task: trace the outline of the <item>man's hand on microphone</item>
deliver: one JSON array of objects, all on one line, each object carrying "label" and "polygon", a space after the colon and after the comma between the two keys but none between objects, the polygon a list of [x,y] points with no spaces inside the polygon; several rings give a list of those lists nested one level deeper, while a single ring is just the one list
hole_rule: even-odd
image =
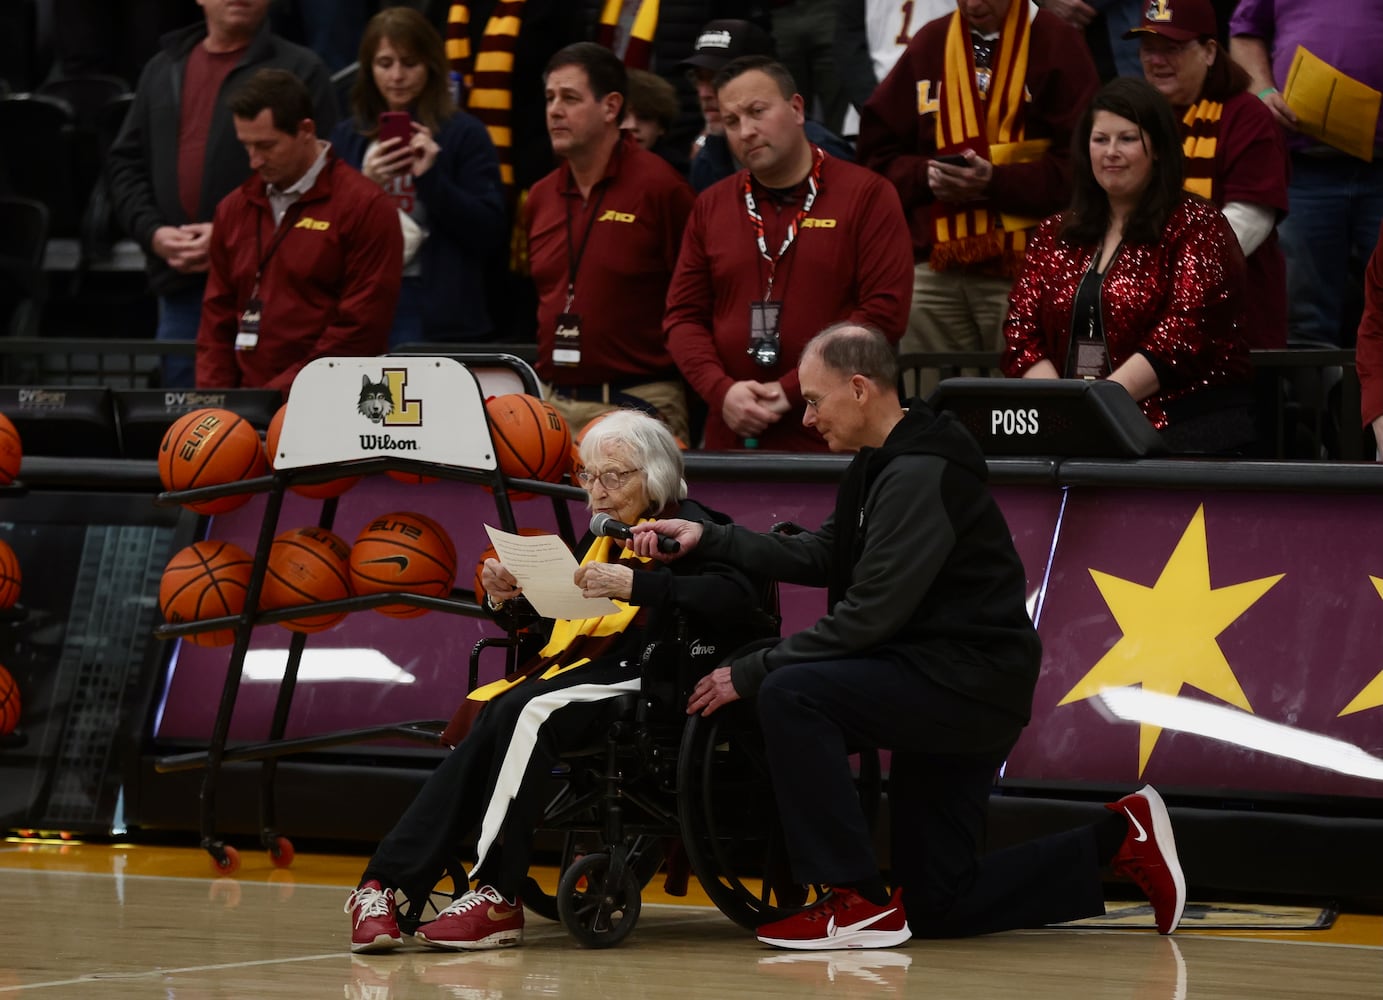
[{"label": "man's hand on microphone", "polygon": [[[632,526],[632,536],[628,547],[641,556],[666,562],[685,554],[698,544],[703,532],[703,527],[700,523],[683,519],[666,519],[640,523]],[[673,538],[681,545],[678,553],[664,553],[658,547],[658,536]]]},{"label": "man's hand on microphone", "polygon": [[610,598],[628,601],[632,596],[633,570],[630,566],[611,563],[591,563],[578,567],[574,575],[574,581],[581,589],[583,598]]}]

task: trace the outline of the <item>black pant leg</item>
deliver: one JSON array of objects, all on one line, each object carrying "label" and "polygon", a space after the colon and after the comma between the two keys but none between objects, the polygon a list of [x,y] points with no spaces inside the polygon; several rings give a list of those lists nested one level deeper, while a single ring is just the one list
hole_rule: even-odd
[{"label": "black pant leg", "polygon": [[[637,686],[624,691],[609,685],[631,679],[627,670],[614,666],[595,665],[589,672],[582,668],[579,689],[580,699],[553,707],[550,699],[530,700],[524,710],[541,716],[537,735],[517,787],[492,785],[494,798],[507,797],[497,843],[471,875],[479,883],[492,885],[505,896],[512,899],[521,888],[530,865],[533,833],[540,823],[551,790],[548,779],[564,750],[599,740],[615,717],[617,699],[627,694],[637,694]],[[548,691],[555,699],[579,693],[565,688]],[[520,729],[538,720],[520,718],[516,725]],[[496,756],[495,769],[500,769],[502,754]]]},{"label": "black pant leg", "polygon": [[894,752],[889,779],[894,883],[902,886],[910,927],[918,937],[956,937],[1046,925],[1105,912],[1094,838],[1089,827],[1064,832],[982,856],[987,823],[988,801],[997,763],[992,755],[946,755]]},{"label": "black pant leg", "polygon": [[496,749],[507,734],[505,714],[494,710],[500,706],[500,700],[486,707],[467,736],[441,762],[388,834],[381,840],[361,880],[375,879],[386,887],[401,888],[411,899],[431,891],[441,876],[448,861],[454,857],[464,836],[477,824],[488,796],[484,795]]}]

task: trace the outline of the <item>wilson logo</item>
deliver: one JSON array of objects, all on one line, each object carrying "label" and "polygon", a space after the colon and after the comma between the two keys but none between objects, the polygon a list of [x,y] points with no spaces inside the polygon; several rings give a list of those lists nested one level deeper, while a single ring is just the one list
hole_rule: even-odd
[{"label": "wilson logo", "polygon": [[415,451],[419,449],[419,444],[416,440],[396,439],[388,434],[360,434],[359,439],[361,450],[392,451]]},{"label": "wilson logo", "polygon": [[329,229],[331,225],[329,221],[317,220],[305,215],[294,224],[294,229],[306,229],[316,231],[325,231]]},{"label": "wilson logo", "polygon": [[604,222],[611,222],[632,223],[636,221],[636,215],[632,213],[626,213],[613,210],[607,210],[600,215],[597,221]]}]

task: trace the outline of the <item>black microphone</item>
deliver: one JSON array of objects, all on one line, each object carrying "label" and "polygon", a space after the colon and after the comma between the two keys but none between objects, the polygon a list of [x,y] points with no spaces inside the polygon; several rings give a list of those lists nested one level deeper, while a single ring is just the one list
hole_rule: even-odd
[{"label": "black microphone", "polygon": [[[597,513],[592,518],[590,524],[590,531],[597,536],[604,536],[628,540],[632,539],[633,535],[631,526],[616,520],[611,515],[604,513]],[[657,545],[659,551],[668,554],[680,552],[680,543],[674,538],[659,534]]]}]

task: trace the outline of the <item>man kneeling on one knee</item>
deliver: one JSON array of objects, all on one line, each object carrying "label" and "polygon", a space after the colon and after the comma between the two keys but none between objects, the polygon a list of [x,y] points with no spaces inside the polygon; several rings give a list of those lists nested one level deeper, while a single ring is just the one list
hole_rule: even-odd
[{"label": "man kneeling on one knee", "polygon": [[[986,486],[986,464],[978,445],[960,425],[913,399],[905,409],[898,397],[895,351],[879,331],[842,323],[815,336],[797,367],[806,405],[803,423],[819,431],[832,451],[857,453],[839,489],[834,512],[817,531],[788,536],[684,519],[647,522],[634,528],[634,550],[656,559],[659,533],[677,538],[681,552],[730,563],[785,582],[828,588],[828,612],[815,625],[713,671],[696,685],[686,710],[707,715],[740,698],[755,698],[795,882],[833,887],[816,906],[757,928],[759,940],[777,947],[807,950],[897,946],[912,936],[962,936],[1066,921],[1104,913],[1101,866],[1133,879],[1150,898],[1162,934],[1176,929],[1186,898],[1167,810],[1155,790],[1148,786],[1107,806],[1115,814],[1098,823],[981,857],[988,797],[996,772],[1029,719],[1042,650],[1025,606],[1025,575],[1005,520]],[[867,746],[892,750],[889,784],[894,889],[882,880],[846,753]]]}]

